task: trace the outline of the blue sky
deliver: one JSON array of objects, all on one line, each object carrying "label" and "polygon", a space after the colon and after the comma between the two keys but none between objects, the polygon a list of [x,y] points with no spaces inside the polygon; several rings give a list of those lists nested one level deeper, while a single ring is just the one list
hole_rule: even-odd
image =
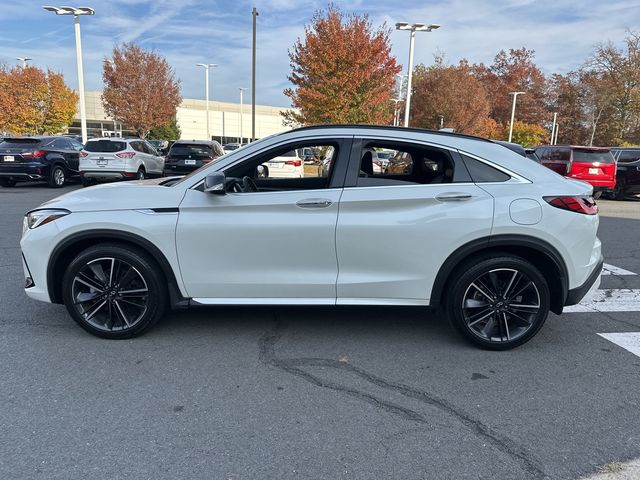
[{"label": "blue sky", "polygon": [[[345,12],[369,13],[374,26],[386,21],[391,27],[397,20],[441,24],[442,28],[434,32],[416,34],[415,63],[432,63],[435,51],[443,52],[452,64],[464,56],[472,62],[490,62],[498,50],[524,46],[535,50],[538,63],[546,73],[557,72],[564,73],[580,66],[597,43],[611,40],[620,45],[627,29],[640,26],[640,0],[491,0],[410,1],[404,0],[356,0],[351,2],[335,1]],[[255,2],[206,0],[119,0],[96,1],[86,0],[71,5],[94,7],[97,15],[81,18],[86,89],[101,89],[101,60],[110,53],[115,43],[134,41],[167,57],[181,82],[183,98],[204,98],[204,73],[194,65],[202,61],[221,65],[213,71],[212,96],[214,100],[238,102],[238,87],[250,87],[251,37],[251,9]],[[32,56],[34,65],[62,72],[70,86],[77,88],[73,18],[58,16],[41,9],[46,2],[29,0],[2,1],[0,12],[0,62],[13,65],[17,56]],[[304,27],[317,9],[326,7],[327,1],[303,0],[255,0],[258,11],[258,68],[257,103],[288,107],[289,101],[281,92],[288,84],[286,77],[290,69],[287,51],[304,32]],[[406,65],[408,54],[408,33],[395,31],[391,34],[392,52],[401,64]]]}]

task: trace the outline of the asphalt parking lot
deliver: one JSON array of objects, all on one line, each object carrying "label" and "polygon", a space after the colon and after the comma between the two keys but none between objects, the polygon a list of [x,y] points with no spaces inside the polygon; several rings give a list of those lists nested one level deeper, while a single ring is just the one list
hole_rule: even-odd
[{"label": "asphalt parking lot", "polygon": [[551,314],[540,335],[524,346],[509,352],[486,352],[463,342],[442,317],[416,309],[348,308],[215,308],[172,313],[142,338],[111,342],[92,337],[73,323],[62,306],[33,302],[24,295],[19,245],[22,217],[25,211],[63,192],[35,184],[0,190],[0,439],[0,478],[13,479],[179,479],[379,479],[577,479],[607,465],[640,457],[640,339],[634,355],[634,332],[640,332],[640,250],[640,201],[601,202],[600,235],[608,268],[597,299],[559,317]]}]

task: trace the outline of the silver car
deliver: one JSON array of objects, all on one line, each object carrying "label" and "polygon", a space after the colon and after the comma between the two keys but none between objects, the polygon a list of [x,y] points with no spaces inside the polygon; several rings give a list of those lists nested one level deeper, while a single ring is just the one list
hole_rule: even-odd
[{"label": "silver car", "polygon": [[91,185],[101,181],[136,179],[140,180],[149,177],[162,176],[164,168],[164,159],[147,141],[137,138],[126,139],[120,138],[98,138],[96,139],[89,139],[80,155],[80,164],[79,168],[83,186]]}]

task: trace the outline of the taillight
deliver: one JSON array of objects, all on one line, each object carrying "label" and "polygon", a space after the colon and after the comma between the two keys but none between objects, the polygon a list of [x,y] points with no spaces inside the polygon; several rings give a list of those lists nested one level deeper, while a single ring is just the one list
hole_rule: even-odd
[{"label": "taillight", "polygon": [[212,161],[214,159],[212,158],[206,158],[202,159],[203,164],[204,163],[208,163]]},{"label": "taillight", "polygon": [[80,153],[80,157],[84,157],[83,158],[88,156],[89,154],[85,151],[81,151]]},{"label": "taillight", "polygon": [[21,154],[23,157],[24,158],[36,158],[41,157],[46,155],[46,153],[45,151],[35,150],[37,151],[30,152],[26,152]]},{"label": "taillight", "polygon": [[286,165],[290,165],[296,167],[298,167],[302,165],[302,164],[301,160],[295,160],[291,161],[286,161],[285,163]]},{"label": "taillight", "polygon": [[135,156],[135,152],[123,152],[119,153],[116,153],[116,156],[120,158],[130,159],[134,157]]},{"label": "taillight", "polygon": [[554,207],[579,213],[589,215],[596,215],[598,212],[598,208],[594,199],[590,196],[547,196],[543,197],[545,201]]}]

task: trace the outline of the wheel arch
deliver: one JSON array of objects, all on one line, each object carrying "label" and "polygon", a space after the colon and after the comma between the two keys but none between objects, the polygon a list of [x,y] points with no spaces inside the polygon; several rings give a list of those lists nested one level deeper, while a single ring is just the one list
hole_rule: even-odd
[{"label": "wheel arch", "polygon": [[165,276],[169,293],[169,300],[172,308],[176,308],[188,306],[188,300],[183,297],[179,289],[175,273],[166,257],[158,247],[148,240],[138,235],[132,233],[106,229],[99,229],[77,233],[66,238],[55,247],[49,259],[47,270],[47,284],[49,296],[53,303],[62,304],[62,281],[55,281],[62,278],[64,266],[69,264],[76,255],[87,248],[102,243],[115,243],[132,246],[145,252],[156,262]]},{"label": "wheel arch", "polygon": [[488,253],[505,254],[513,254],[531,262],[540,270],[548,283],[551,296],[551,311],[558,314],[562,313],[568,292],[568,273],[566,265],[558,250],[547,242],[536,238],[524,235],[498,235],[472,241],[460,247],[451,254],[439,269],[435,279],[430,298],[430,305],[436,307],[443,304],[453,274],[457,268],[475,256]]}]

